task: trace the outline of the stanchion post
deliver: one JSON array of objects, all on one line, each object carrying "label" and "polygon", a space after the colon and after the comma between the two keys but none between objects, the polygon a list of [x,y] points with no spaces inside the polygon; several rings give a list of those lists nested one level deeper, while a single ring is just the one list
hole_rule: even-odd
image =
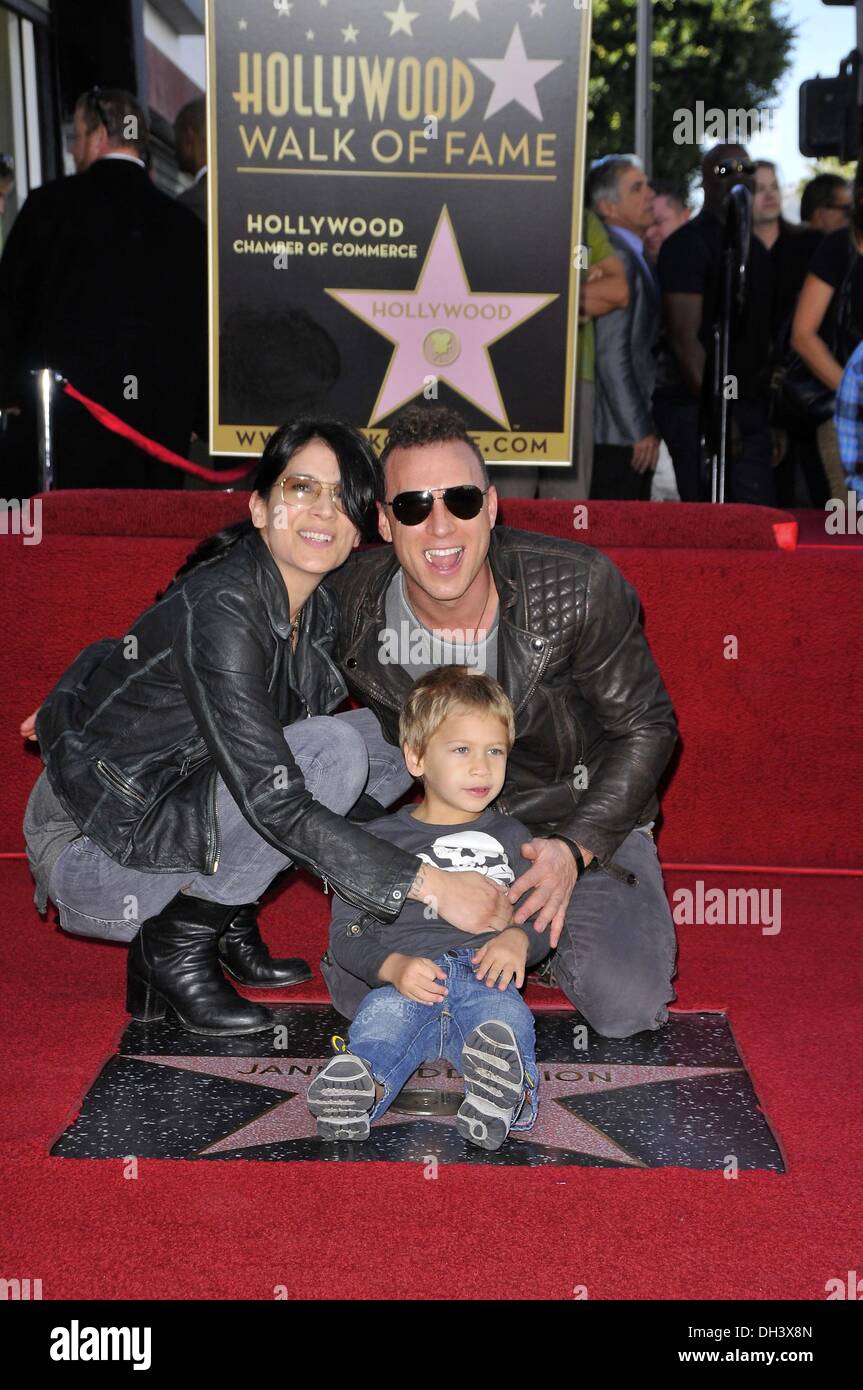
[{"label": "stanchion post", "polygon": [[54,443],[52,409],[55,384],[63,380],[62,375],[49,368],[34,369],[31,374],[35,378],[37,393],[37,415],[40,491],[46,492],[54,489]]}]

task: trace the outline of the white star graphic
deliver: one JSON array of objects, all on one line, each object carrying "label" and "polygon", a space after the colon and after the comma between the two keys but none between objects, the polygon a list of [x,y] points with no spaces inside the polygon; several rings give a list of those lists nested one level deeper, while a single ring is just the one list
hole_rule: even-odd
[{"label": "white star graphic", "polygon": [[411,37],[414,37],[411,26],[413,21],[419,16],[419,12],[410,12],[406,10],[404,0],[399,0],[398,8],[394,11],[383,12],[385,17],[391,21],[390,37],[398,33],[404,33]]},{"label": "white star graphic", "polygon": [[248,26],[248,21],[244,19],[240,19],[238,22],[238,28],[241,30],[246,30]]},{"label": "white star graphic", "polygon": [[453,6],[450,16],[450,21],[465,13],[479,22],[480,17],[478,11],[478,0],[452,0]]},{"label": "white star graphic", "polygon": [[357,43],[356,42],[359,32],[359,30],[354,27],[351,22],[347,27],[341,30],[344,37],[345,42]]},{"label": "white star graphic", "polygon": [[543,117],[535,89],[536,84],[561,64],[562,60],[535,60],[527,57],[519,25],[515,24],[506,53],[502,59],[469,59],[472,64],[495,84],[483,119],[488,119],[513,101],[517,102],[540,121]]},{"label": "white star graphic", "polygon": [[545,0],[531,0],[530,9],[531,17],[541,17],[543,14],[546,7]]},{"label": "white star graphic", "polygon": [[312,29],[307,30],[305,35],[308,40],[313,40],[315,36]]},{"label": "white star graphic", "polygon": [[292,9],[292,0],[273,0],[273,5],[280,17],[288,17]]}]

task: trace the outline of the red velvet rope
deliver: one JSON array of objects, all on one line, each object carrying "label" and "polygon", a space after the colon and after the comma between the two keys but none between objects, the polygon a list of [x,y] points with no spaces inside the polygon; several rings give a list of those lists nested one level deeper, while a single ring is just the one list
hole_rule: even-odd
[{"label": "red velvet rope", "polygon": [[250,469],[250,464],[224,471],[208,469],[182,457],[136,430],[103,406],[84,395],[67,381],[62,384],[64,393],[81,403],[97,421],[109,430],[125,438],[161,461],[210,482],[223,483],[235,482],[247,475]]}]

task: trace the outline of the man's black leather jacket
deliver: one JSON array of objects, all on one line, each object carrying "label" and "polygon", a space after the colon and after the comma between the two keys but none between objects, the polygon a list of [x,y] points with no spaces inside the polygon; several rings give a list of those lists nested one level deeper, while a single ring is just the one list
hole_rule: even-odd
[{"label": "man's black leather jacket", "polygon": [[102,640],[83,651],[44,701],[35,723],[41,752],[54,794],[80,829],[118,863],[150,872],[215,872],[220,851],[214,796],[217,770],[253,828],[269,843],[331,882],[344,898],[387,922],[398,916],[419,867],[416,857],[365,832],[312,799],[282,733],[283,727],[307,716],[330,713],[346,698],[346,686],[332,656],[336,630],[335,600],[321,585],[303,606],[298,652],[292,653],[287,592],[277,566],[257,532],[252,530],[222,558],[173,583],[162,598],[139,617],[124,638]]},{"label": "man's black leather jacket", "polygon": [[[521,819],[538,835],[559,835],[592,851],[602,867],[633,828],[656,818],[656,786],[677,742],[677,726],[671,703],[640,626],[638,595],[608,557],[585,545],[501,526],[492,531],[489,558],[500,601],[498,679],[516,707],[516,741],[508,759],[507,778],[497,807]],[[355,554],[326,581],[339,600],[338,660],[353,695],[376,714],[388,738],[397,743],[399,710],[410,683],[402,666],[381,661],[387,586],[399,567],[390,546]]]}]

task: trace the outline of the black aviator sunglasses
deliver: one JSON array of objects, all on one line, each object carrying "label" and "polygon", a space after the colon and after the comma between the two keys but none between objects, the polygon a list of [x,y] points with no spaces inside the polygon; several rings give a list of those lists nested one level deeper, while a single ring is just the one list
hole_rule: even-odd
[{"label": "black aviator sunglasses", "polygon": [[430,515],[435,497],[442,497],[447,510],[459,519],[468,520],[478,516],[488,491],[473,485],[459,485],[452,487],[402,492],[391,500],[386,501],[385,505],[392,508],[394,516],[401,524],[409,526],[419,525]]}]

